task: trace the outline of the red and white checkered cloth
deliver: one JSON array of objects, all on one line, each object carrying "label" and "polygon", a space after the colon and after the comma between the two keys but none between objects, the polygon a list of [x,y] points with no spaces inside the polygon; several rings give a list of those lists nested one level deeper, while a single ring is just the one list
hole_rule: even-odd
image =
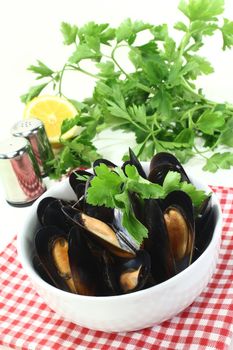
[{"label": "red and white checkered cloth", "polygon": [[51,310],[36,293],[17,259],[15,240],[9,245],[0,257],[0,344],[14,349],[33,350],[41,350],[66,349],[73,350],[100,349],[104,350],[163,349],[195,350],[206,349],[228,349],[233,335],[233,190],[222,187],[212,187],[220,199],[224,215],[224,223],[220,256],[216,272],[207,287],[191,306],[172,319],[154,327],[135,332],[123,333],[106,333],[87,329],[68,322],[62,319]]}]

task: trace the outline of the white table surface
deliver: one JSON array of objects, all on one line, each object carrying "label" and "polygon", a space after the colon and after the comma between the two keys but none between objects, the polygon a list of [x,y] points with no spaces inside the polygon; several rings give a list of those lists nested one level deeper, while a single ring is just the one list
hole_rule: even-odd
[{"label": "white table surface", "polygon": [[[168,23],[171,28],[174,23],[184,18],[177,10],[179,0],[146,0],[142,1],[136,0],[86,0],[81,2],[74,0],[61,1],[57,0],[42,0],[38,2],[30,0],[10,0],[0,3],[0,34],[1,44],[0,67],[1,72],[0,79],[0,120],[1,124],[0,131],[0,140],[4,138],[9,134],[9,130],[13,123],[22,118],[23,106],[18,97],[27,91],[28,87],[35,84],[34,76],[26,71],[26,67],[40,59],[55,69],[59,70],[70,53],[69,48],[62,46],[62,39],[59,29],[61,21],[65,21],[75,24],[81,25],[88,21],[107,22],[116,25],[126,18],[139,19],[156,24]],[[205,41],[206,45],[200,54],[209,58],[215,69],[215,73],[207,77],[201,77],[198,81],[198,87],[202,87],[207,97],[219,102],[228,101],[233,103],[233,50],[221,51],[221,36],[217,34]],[[31,207],[23,208],[15,208],[10,206],[5,202],[3,190],[0,183],[0,202],[1,216],[0,225],[0,253],[4,248],[20,230],[22,224]],[[106,157],[116,162],[120,162],[121,156],[128,146],[133,146],[134,142],[132,135],[120,134],[105,132],[96,144]],[[197,158],[187,164],[186,169],[209,184],[233,187],[233,170],[221,171],[213,174],[202,171],[203,161]],[[66,95],[81,100],[85,97],[89,96],[93,87],[93,81],[85,76],[78,75],[75,80],[68,76],[64,84]],[[233,0],[225,0],[225,17],[233,19]],[[172,31],[172,35],[179,36]]]}]

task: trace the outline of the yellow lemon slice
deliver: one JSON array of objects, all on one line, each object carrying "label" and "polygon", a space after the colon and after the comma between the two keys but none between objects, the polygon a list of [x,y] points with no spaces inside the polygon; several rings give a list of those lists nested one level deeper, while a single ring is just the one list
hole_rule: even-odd
[{"label": "yellow lemon slice", "polygon": [[[77,111],[75,107],[67,99],[56,96],[48,95],[43,95],[35,98],[26,105],[24,112],[24,119],[35,118],[41,120],[44,124],[46,132],[48,136],[49,141],[53,144],[59,143],[61,125],[63,120],[72,118],[77,115]],[[63,139],[67,139],[72,137],[78,134],[80,127],[75,126],[62,136]]]}]

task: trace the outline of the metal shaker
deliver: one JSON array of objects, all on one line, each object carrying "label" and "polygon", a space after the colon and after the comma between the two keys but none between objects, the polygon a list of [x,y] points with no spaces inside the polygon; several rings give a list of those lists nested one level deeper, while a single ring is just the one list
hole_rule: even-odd
[{"label": "metal shaker", "polygon": [[0,180],[2,180],[3,187],[5,191],[5,198],[9,204],[20,207],[29,205],[43,193],[47,189],[43,183],[37,163],[30,144],[26,138],[10,136],[12,137],[0,142]]},{"label": "metal shaker", "polygon": [[11,132],[13,136],[22,137],[27,138],[30,143],[37,162],[39,166],[40,170],[42,176],[47,176],[49,168],[47,164],[47,161],[54,159],[54,155],[50,144],[43,124],[40,120],[36,119],[28,119],[26,120],[22,120],[18,122],[12,127]]}]

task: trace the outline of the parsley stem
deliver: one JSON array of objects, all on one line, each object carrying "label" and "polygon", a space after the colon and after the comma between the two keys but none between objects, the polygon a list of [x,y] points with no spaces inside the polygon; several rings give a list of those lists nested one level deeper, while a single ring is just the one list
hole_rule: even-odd
[{"label": "parsley stem", "polygon": [[205,159],[208,160],[208,157],[207,157],[202,154],[208,151],[203,152],[201,151],[194,145],[193,147],[197,154],[198,154]]},{"label": "parsley stem", "polygon": [[146,92],[154,94],[155,92],[154,90],[147,86],[137,81],[130,76],[121,66],[117,61],[115,58],[115,53],[117,49],[124,45],[120,45],[116,44],[116,45],[112,51],[111,56],[112,61],[113,61],[120,71],[124,74],[126,78],[130,80],[135,81],[137,87]]},{"label": "parsley stem", "polygon": [[185,48],[189,42],[191,35],[189,31],[189,29],[183,37],[178,48],[179,55],[178,56],[178,61],[181,61],[181,59],[183,55]]},{"label": "parsley stem", "polygon": [[136,127],[142,131],[147,133],[149,133],[147,132],[151,130],[147,127],[147,128],[142,127],[141,125],[137,123],[133,120],[131,118],[130,123],[131,123]]},{"label": "parsley stem", "polygon": [[99,76],[89,72],[83,69],[79,66],[69,65],[70,66],[67,66],[72,68],[72,70],[76,70],[82,73],[84,73],[84,74],[96,79],[101,80],[105,80],[105,78]]},{"label": "parsley stem", "polygon": [[60,73],[60,77],[58,90],[59,96],[62,96],[62,84],[64,73],[66,69],[67,64],[65,63]]},{"label": "parsley stem", "polygon": [[152,133],[149,133],[145,139],[144,140],[137,154],[137,156],[138,158],[141,154],[143,150],[144,149],[147,142],[152,135]]},{"label": "parsley stem", "polygon": [[182,76],[181,81],[181,83],[184,88],[189,91],[192,95],[196,96],[199,100],[204,100],[204,97],[200,94],[199,94],[193,90],[184,78]]}]

